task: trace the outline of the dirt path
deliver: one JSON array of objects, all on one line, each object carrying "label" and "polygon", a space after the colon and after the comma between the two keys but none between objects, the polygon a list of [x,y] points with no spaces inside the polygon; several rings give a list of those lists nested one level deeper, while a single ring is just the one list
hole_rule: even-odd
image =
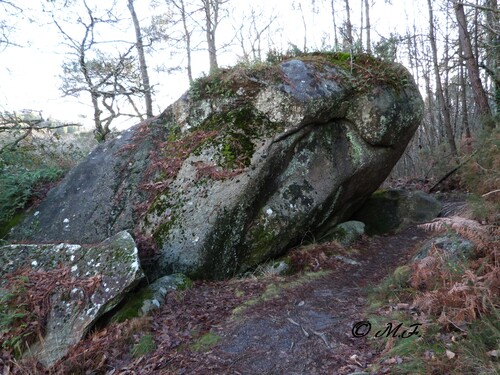
[{"label": "dirt path", "polygon": [[[112,332],[97,334],[103,341],[98,345],[95,337],[88,340],[94,349],[93,358],[88,365],[95,370],[95,363],[102,363],[103,374],[168,374],[207,375],[216,374],[275,375],[352,374],[361,371],[379,355],[367,346],[366,339],[352,337],[353,323],[364,320],[362,313],[366,306],[366,288],[379,282],[399,265],[407,263],[413,255],[416,245],[428,236],[414,226],[394,235],[362,239],[351,247],[360,250],[349,256],[350,262],[334,261],[330,273],[310,273],[306,283],[303,275],[257,279],[248,278],[223,282],[200,282],[181,294],[169,293],[165,304],[159,312],[153,315],[146,331],[138,329],[137,338],[149,333],[154,337],[155,348],[139,358],[130,357],[129,351],[113,346],[122,335],[121,326],[116,326]],[[91,357],[84,342],[80,349],[80,356],[75,356],[73,366],[81,366],[82,358]]]},{"label": "dirt path", "polygon": [[[393,236],[372,238],[367,241],[358,242],[355,247],[364,250],[351,259],[360,263],[356,265],[348,264],[325,277],[308,283],[302,287],[285,291],[279,297],[263,303],[246,312],[245,318],[227,326],[220,327],[216,332],[224,338],[211,353],[229,365],[229,373],[244,374],[346,374],[362,370],[376,354],[368,348],[364,338],[354,338],[351,332],[353,324],[364,319],[360,312],[365,306],[365,287],[376,284],[398,266],[406,263],[411,257],[416,244],[423,240],[426,236],[422,231],[413,227]],[[356,361],[349,358],[356,354]]]}]

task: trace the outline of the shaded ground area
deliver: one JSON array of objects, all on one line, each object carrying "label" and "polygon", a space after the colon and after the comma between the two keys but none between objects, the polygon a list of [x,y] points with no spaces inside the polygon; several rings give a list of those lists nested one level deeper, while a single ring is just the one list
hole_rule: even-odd
[{"label": "shaded ground area", "polygon": [[353,324],[364,319],[361,313],[365,303],[365,288],[378,282],[398,265],[406,263],[411,257],[414,245],[423,239],[425,234],[413,227],[392,237],[378,237],[356,243],[355,248],[363,249],[353,259],[361,264],[344,264],[325,277],[311,282],[302,287],[286,291],[278,297],[261,305],[256,306],[246,313],[243,319],[218,330],[224,338],[214,352],[230,364],[231,374],[347,374],[363,368],[377,354],[370,351],[363,338],[354,338],[351,332]]},{"label": "shaded ground area", "polygon": [[[337,260],[333,266],[333,270],[327,273],[317,273],[320,277],[301,282],[292,278],[270,278],[258,287],[250,281],[246,287],[241,285],[236,289],[218,284],[205,284],[184,296],[182,303],[189,307],[183,313],[177,310],[183,306],[172,307],[174,301],[166,302],[167,310],[154,317],[153,329],[158,346],[154,354],[140,359],[125,368],[132,373],[195,374],[347,374],[360,371],[378,355],[369,348],[364,338],[353,338],[351,331],[354,323],[363,320],[362,312],[365,306],[366,287],[376,284],[399,265],[404,264],[412,257],[416,245],[428,236],[422,230],[412,227],[395,235],[362,239],[352,247],[357,250],[342,261]],[[192,336],[193,329],[208,328],[203,337],[216,339],[205,348],[172,343],[172,336],[164,332],[165,324],[184,324],[186,336]],[[245,297],[240,298],[239,303],[245,304],[234,312],[235,296],[255,296],[269,294],[272,298],[253,304],[245,301]],[[187,316],[193,304],[198,310],[211,311],[196,320],[202,325],[191,323]],[[226,299],[221,294],[221,290],[227,290]],[[184,313],[187,320],[179,319]],[[174,351],[166,352],[175,347]]]}]

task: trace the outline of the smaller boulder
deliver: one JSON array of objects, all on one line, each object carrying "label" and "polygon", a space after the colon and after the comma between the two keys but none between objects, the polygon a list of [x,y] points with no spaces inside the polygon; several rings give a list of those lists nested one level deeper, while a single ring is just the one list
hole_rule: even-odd
[{"label": "smaller boulder", "polygon": [[415,254],[414,260],[418,261],[428,256],[431,249],[434,246],[441,250],[450,260],[457,261],[461,261],[469,259],[473,256],[475,247],[472,242],[455,234],[448,234],[446,235],[432,238],[423,244],[416,256]]},{"label": "smaller boulder", "polygon": [[[140,282],[144,275],[139,263],[138,253],[134,240],[128,232],[123,231],[96,245],[87,247],[63,243],[55,245],[28,245],[24,244],[10,245],[0,247],[0,288],[1,295],[9,291],[13,293],[37,293],[43,289],[50,310],[47,315],[43,338],[31,345],[28,352],[24,353],[24,357],[34,357],[45,366],[50,367],[67,353],[72,346],[80,341],[100,316],[114,308],[128,292]],[[10,290],[8,273],[23,271],[28,287],[24,290]],[[34,285],[32,280],[42,280],[43,285]]]},{"label": "smaller boulder", "polygon": [[359,237],[365,233],[365,224],[360,221],[356,221],[348,221],[337,225],[330,229],[328,229],[321,235],[320,242],[336,241],[345,247],[349,246],[355,242]]},{"label": "smaller boulder", "polygon": [[431,196],[421,191],[408,191],[396,189],[377,190],[353,216],[353,220],[358,220],[366,224],[366,233],[370,235],[377,235],[400,231],[410,225],[427,222],[437,217],[441,211],[442,207],[441,203]]},{"label": "smaller boulder", "polygon": [[168,291],[187,288],[192,284],[191,280],[182,274],[172,274],[161,278],[141,289],[137,292],[130,295],[124,303],[113,316],[112,321],[117,322],[121,322],[132,318],[146,315],[151,311],[160,308],[164,303]]}]

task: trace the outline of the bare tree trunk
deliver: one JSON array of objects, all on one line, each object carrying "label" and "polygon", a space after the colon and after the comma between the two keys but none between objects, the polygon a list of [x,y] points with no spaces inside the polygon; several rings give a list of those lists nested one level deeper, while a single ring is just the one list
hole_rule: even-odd
[{"label": "bare tree trunk", "polygon": [[363,50],[363,37],[364,19],[364,13],[363,6],[364,0],[361,0],[360,13],[360,38],[359,36],[361,51]]},{"label": "bare tree trunk", "polygon": [[[425,82],[426,96],[426,103],[425,107],[428,111],[429,115],[429,122],[424,121],[424,126],[428,125],[427,130],[428,143],[430,148],[434,147],[439,142],[435,141],[439,134],[440,129],[442,129],[440,117],[436,118],[435,114],[436,112],[435,108],[434,94],[431,88],[431,64],[429,56],[429,47],[423,37],[420,37],[419,43],[419,47],[422,52],[422,57],[418,60],[422,70],[422,76]],[[417,42],[415,39],[415,44],[417,47]]]},{"label": "bare tree trunk", "polygon": [[498,120],[500,120],[500,12],[498,12],[498,4],[497,0],[486,0],[486,5],[489,9],[486,12],[488,43],[488,56],[487,60],[488,64],[488,72],[493,80],[494,92],[495,112]]},{"label": "bare tree trunk", "polygon": [[[446,12],[446,16],[444,38],[443,42],[444,46],[444,57],[440,64],[443,72],[444,70],[444,75],[442,84],[443,90],[444,98],[450,111],[450,122],[452,119],[450,104],[450,100],[449,89],[450,88],[449,81],[449,76],[450,72],[449,65],[449,25],[450,17],[449,12]],[[456,129],[452,126],[453,134],[456,134]]]},{"label": "bare tree trunk", "polygon": [[334,39],[335,49],[337,49],[339,45],[338,37],[337,32],[336,20],[334,2],[336,0],[331,0],[331,9],[333,24]]},{"label": "bare tree trunk", "polygon": [[474,54],[476,61],[477,66],[479,63],[479,38],[480,40],[479,31],[479,23],[480,25],[479,16],[480,12],[479,8],[479,4],[480,0],[475,0],[474,15],[474,24],[473,22],[474,30],[474,41],[473,46],[474,50]]},{"label": "bare tree trunk", "polygon": [[188,15],[186,9],[184,0],[168,0],[166,1],[176,7],[180,14],[181,18],[182,25],[184,33],[184,48],[186,53],[187,63],[186,67],[188,78],[190,85],[193,81],[192,66],[192,55],[191,40],[192,30],[189,29],[187,21]]},{"label": "bare tree trunk", "polygon": [[353,45],[352,25],[351,21],[350,14],[349,0],[345,0],[346,10],[346,35],[348,46],[350,51],[352,51]]},{"label": "bare tree trunk", "polygon": [[434,30],[434,23],[432,5],[431,0],[428,0],[429,16],[429,35],[433,58],[433,64],[436,83],[436,89],[440,106],[442,111],[443,119],[443,123],[447,141],[453,156],[455,157],[458,155],[453,133],[451,124],[449,107],[444,95],[440,73],[437,52],[437,48]]},{"label": "bare tree trunk", "polygon": [[[89,7],[85,4],[89,16],[90,22],[86,27],[85,34],[79,46],[78,53],[78,58],[80,70],[83,74],[88,91],[91,96],[91,100],[94,112],[93,114],[94,122],[94,136],[98,142],[104,142],[110,131],[108,126],[101,121],[101,115],[103,112],[100,108],[98,100],[99,94],[95,88],[95,86],[87,67],[86,46],[88,39],[90,38],[92,44],[93,30],[95,23],[95,19]],[[61,27],[56,23],[62,33]]]},{"label": "bare tree trunk", "polygon": [[365,0],[365,4],[366,22],[366,37],[367,53],[371,54],[371,34],[370,15],[370,11],[369,0]]},{"label": "bare tree trunk", "polygon": [[144,88],[145,101],[146,109],[146,114],[148,118],[153,117],[152,102],[151,88],[145,56],[142,35],[138,18],[134,8],[134,0],[128,0],[128,8],[131,14],[134,25],[136,37],[136,46],[138,53],[140,69],[142,81]]},{"label": "bare tree trunk", "polygon": [[185,38],[185,45],[187,60],[187,72],[190,85],[193,81],[192,67],[191,44],[191,33],[188,28],[187,25],[187,20],[185,7],[184,2],[184,0],[179,0],[180,2],[182,22],[184,30]]},{"label": "bare tree trunk", "polygon": [[491,112],[486,93],[481,82],[479,70],[475,57],[473,53],[472,46],[467,28],[467,23],[464,11],[463,4],[455,0],[454,5],[455,12],[458,23],[460,42],[463,50],[468,72],[470,79],[474,99],[479,111],[480,115],[487,117],[491,116]]},{"label": "bare tree trunk", "polygon": [[101,117],[102,111],[100,108],[98,100],[99,95],[96,91],[92,89],[94,86],[86,65],[86,59],[84,50],[82,47],[79,62],[80,68],[82,72],[91,96],[91,100],[94,112],[93,111],[94,127],[95,127],[94,132],[95,137],[98,142],[105,142],[106,137],[109,133],[109,128],[102,124]]},{"label": "bare tree trunk", "polygon": [[208,49],[209,59],[210,73],[215,73],[218,69],[217,53],[216,42],[216,30],[218,25],[219,19],[219,10],[220,0],[202,0],[203,5],[205,13],[205,30]]}]

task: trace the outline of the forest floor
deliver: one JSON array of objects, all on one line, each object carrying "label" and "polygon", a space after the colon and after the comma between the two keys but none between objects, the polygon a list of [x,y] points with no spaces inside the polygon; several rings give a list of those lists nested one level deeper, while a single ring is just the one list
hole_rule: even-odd
[{"label": "forest floor", "polygon": [[[129,362],[127,358],[108,357],[106,373],[145,374],[149,373],[172,374],[350,374],[369,370],[370,364],[377,362],[379,353],[367,342],[368,337],[354,337],[352,331],[354,323],[367,320],[364,314],[368,290],[394,271],[396,267],[407,263],[418,249],[418,244],[429,236],[420,229],[411,227],[394,235],[386,236],[364,237],[351,246],[347,256],[329,256],[324,246],[307,260],[316,266],[316,272],[302,273],[292,276],[269,276],[259,279],[250,277],[242,281],[200,283],[185,291],[171,294],[164,308],[153,316],[148,328],[154,339],[154,351]],[[387,373],[393,360],[386,363],[376,373]],[[370,337],[379,329],[383,330],[386,323],[381,327],[373,327]]]},{"label": "forest floor", "polygon": [[[479,324],[472,324],[465,330],[456,325],[447,330],[418,305],[413,306],[415,294],[408,287],[408,278],[416,272],[408,265],[432,234],[414,225],[394,234],[361,238],[346,248],[335,242],[305,245],[288,251],[287,261],[294,274],[281,275],[263,266],[251,274],[222,281],[196,281],[187,289],[170,291],[161,307],[147,316],[97,327],[52,368],[46,369],[35,361],[13,359],[11,355],[0,357],[0,373],[12,375],[23,374],[82,374],[131,375],[166,374],[209,375],[213,374],[306,375],[322,374],[343,375],[382,374],[485,374],[500,373],[498,344],[500,340],[496,309],[489,319],[487,306],[476,306],[482,313]],[[464,271],[478,280],[472,295],[482,300],[490,296],[495,307],[495,283],[486,285],[483,281],[497,275],[496,256],[498,242],[496,237],[483,245],[471,266]],[[440,263],[428,270],[432,275],[447,282],[448,288],[464,286],[451,280],[453,275],[440,269]],[[464,207],[462,199],[447,199],[442,213],[453,214]],[[462,312],[462,305],[456,305],[456,310]],[[438,253],[426,258],[437,259]],[[445,311],[440,304],[436,311]],[[486,267],[489,273],[481,272]],[[475,295],[481,289],[484,293]]]}]

